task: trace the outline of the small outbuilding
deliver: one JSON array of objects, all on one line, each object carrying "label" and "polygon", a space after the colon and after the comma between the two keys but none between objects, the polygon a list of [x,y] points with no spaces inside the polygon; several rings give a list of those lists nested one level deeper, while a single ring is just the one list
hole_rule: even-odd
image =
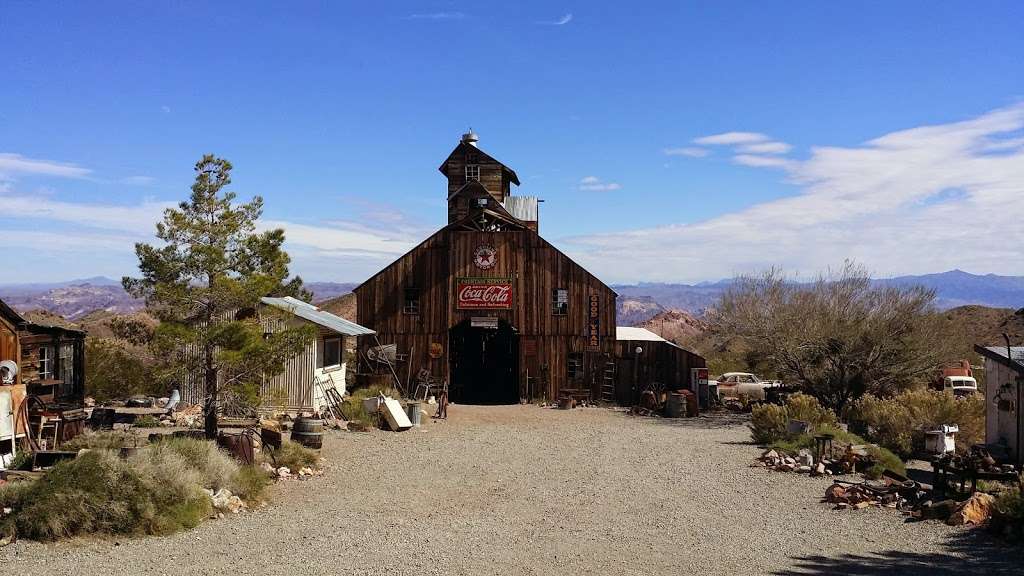
[{"label": "small outbuilding", "polygon": [[1024,450],[1022,450],[1022,434],[1024,434],[1024,412],[1021,405],[1024,393],[1024,346],[975,346],[975,351],[984,356],[985,378],[986,432],[986,443],[1006,446],[1008,454],[1018,466],[1024,465]]},{"label": "small outbuilding", "polygon": [[632,405],[638,403],[642,392],[647,389],[674,390],[691,390],[697,393],[697,370],[706,370],[706,362],[703,357],[672,342],[645,328],[620,326],[616,328],[616,350],[617,374],[615,395],[617,404]]},{"label": "small outbuilding", "polygon": [[[310,303],[288,296],[284,297],[263,297],[257,312],[265,331],[272,332],[283,322],[294,324],[311,324],[317,328],[317,337],[299,354],[288,360],[282,373],[263,379],[260,393],[267,408],[283,409],[289,412],[321,412],[328,403],[326,396],[328,389],[334,389],[340,396],[346,393],[347,358],[354,353],[356,337],[374,335],[374,331],[321,309]],[[202,405],[204,398],[204,386],[201,374],[193,374],[185,377],[181,390],[182,400],[187,403]],[[272,308],[276,313],[263,313]]]}]

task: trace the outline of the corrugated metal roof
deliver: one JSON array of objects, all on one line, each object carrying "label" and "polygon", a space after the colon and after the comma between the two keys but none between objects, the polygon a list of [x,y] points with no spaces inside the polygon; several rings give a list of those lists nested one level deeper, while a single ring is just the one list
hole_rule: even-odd
[{"label": "corrugated metal roof", "polygon": [[644,328],[636,327],[628,327],[618,326],[616,329],[616,341],[646,341],[663,342],[675,347],[679,346]]},{"label": "corrugated metal roof", "polygon": [[[1010,346],[1010,352],[1013,360],[1020,362],[1024,362],[1024,346]],[[987,346],[985,348],[995,354],[1004,358],[1007,358],[1007,346]]]},{"label": "corrugated metal roof", "polygon": [[374,335],[375,331],[362,326],[320,309],[313,305],[289,296],[281,298],[267,297],[260,298],[263,303],[291,313],[299,317],[323,327],[344,335],[355,336]]},{"label": "corrugated metal roof", "polygon": [[539,209],[539,202],[537,197],[527,196],[507,196],[502,205],[513,217],[526,222],[534,222],[538,221]]}]

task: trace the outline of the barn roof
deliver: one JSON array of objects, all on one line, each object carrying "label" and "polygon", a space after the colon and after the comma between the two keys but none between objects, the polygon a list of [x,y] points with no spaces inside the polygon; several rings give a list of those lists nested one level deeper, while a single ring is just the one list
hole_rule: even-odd
[{"label": "barn roof", "polygon": [[439,169],[443,174],[447,174],[447,165],[452,156],[462,151],[467,151],[476,153],[501,166],[503,170],[510,178],[511,182],[518,186],[520,185],[519,179],[514,171],[482,150],[465,142],[460,142],[456,147],[439,167]]},{"label": "barn roof", "polygon": [[330,313],[304,301],[288,296],[282,298],[272,297],[262,297],[261,302],[293,314],[303,319],[343,335],[354,336],[374,335],[375,331]]},{"label": "barn roof", "polygon": [[634,327],[616,326],[616,341],[643,341],[662,342],[678,348],[682,348],[674,343],[665,339],[652,331],[639,327]]},{"label": "barn roof", "polygon": [[1024,346],[1011,346],[1009,350],[1009,357],[1007,354],[1007,346],[985,346],[975,345],[975,351],[987,358],[997,362],[1014,370],[1020,374],[1024,375]]},{"label": "barn roof", "polygon": [[2,300],[0,300],[0,315],[6,318],[16,327],[27,322],[21,315]]}]

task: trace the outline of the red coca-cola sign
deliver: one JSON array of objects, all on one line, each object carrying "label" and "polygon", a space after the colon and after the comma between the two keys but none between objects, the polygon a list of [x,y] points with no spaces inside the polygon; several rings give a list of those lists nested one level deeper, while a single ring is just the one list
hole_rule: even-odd
[{"label": "red coca-cola sign", "polygon": [[513,304],[512,278],[457,278],[456,283],[457,309],[511,309]]}]

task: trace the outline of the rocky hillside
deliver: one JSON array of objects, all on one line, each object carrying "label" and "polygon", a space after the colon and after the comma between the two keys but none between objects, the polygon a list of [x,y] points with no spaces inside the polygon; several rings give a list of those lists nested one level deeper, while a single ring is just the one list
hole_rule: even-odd
[{"label": "rocky hillside", "polygon": [[702,337],[709,327],[707,322],[684,311],[672,309],[660,312],[653,317],[636,325],[651,331],[670,341],[674,342],[684,347],[693,348],[695,343]]},{"label": "rocky hillside", "polygon": [[94,311],[99,310],[115,313],[129,313],[139,310],[143,307],[143,302],[130,296],[118,284],[93,284],[88,282],[59,287],[45,288],[10,286],[0,286],[0,297],[9,305],[22,312],[37,309],[45,310],[70,320],[74,320]]},{"label": "rocky hillside", "polygon": [[324,310],[347,320],[354,322],[356,321],[357,305],[355,294],[350,292],[346,294],[315,303],[315,305]]}]

